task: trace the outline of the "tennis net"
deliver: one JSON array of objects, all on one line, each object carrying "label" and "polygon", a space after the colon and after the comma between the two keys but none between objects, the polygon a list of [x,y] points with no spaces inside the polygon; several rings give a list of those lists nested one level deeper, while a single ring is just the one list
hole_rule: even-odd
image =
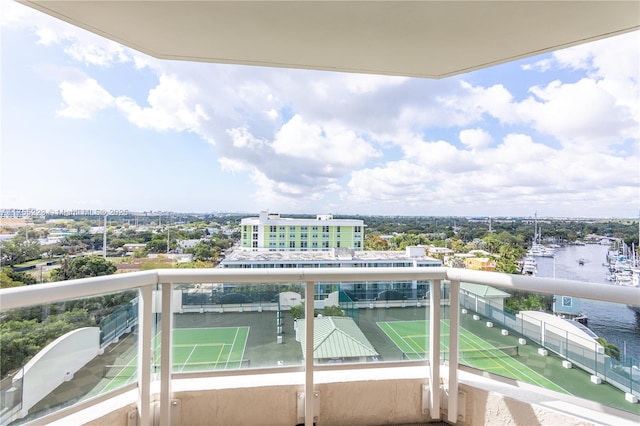
[{"label": "tennis net", "polygon": [[[458,351],[458,359],[463,360],[486,358],[516,357],[519,356],[519,346],[502,346],[500,347],[466,349]],[[428,353],[422,352],[402,352],[402,360],[422,360],[427,358]],[[447,350],[443,350],[440,355],[442,360],[450,360],[450,352]]]},{"label": "tennis net", "polygon": [[[203,362],[174,363],[172,367],[172,371],[177,372],[200,371],[204,371],[224,369],[250,368],[250,359],[243,359],[241,360],[232,360],[220,362],[211,361]],[[134,376],[137,372],[137,365],[105,365],[103,369],[103,378],[129,377]],[[160,372],[160,364],[155,364],[151,367],[153,372]]]}]

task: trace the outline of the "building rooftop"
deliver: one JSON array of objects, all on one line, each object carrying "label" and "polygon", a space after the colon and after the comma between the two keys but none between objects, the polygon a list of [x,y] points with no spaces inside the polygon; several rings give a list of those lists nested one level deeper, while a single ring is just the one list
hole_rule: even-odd
[{"label": "building rooftop", "polygon": [[461,290],[479,296],[481,296],[487,299],[492,298],[500,298],[504,299],[510,296],[509,294],[503,291],[490,286],[483,285],[463,282],[460,285]]},{"label": "building rooftop", "polygon": [[405,251],[356,251],[348,249],[332,249],[328,251],[259,251],[235,250],[227,255],[223,263],[242,262],[310,262],[347,260],[362,261],[373,261],[377,260],[386,261],[407,261],[418,260],[431,261],[440,263],[439,260],[425,255],[417,256],[411,256]]},{"label": "building rooftop", "polygon": [[[352,318],[348,317],[319,317],[314,320],[314,359],[328,359],[362,357],[374,357],[379,355],[378,353]],[[303,357],[306,357],[305,344],[305,320],[298,320],[298,333],[302,347],[303,353]]]}]

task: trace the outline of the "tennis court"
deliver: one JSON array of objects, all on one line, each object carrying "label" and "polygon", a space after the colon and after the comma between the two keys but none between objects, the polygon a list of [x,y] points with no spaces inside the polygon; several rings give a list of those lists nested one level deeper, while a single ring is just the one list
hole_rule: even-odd
[{"label": "tennis court", "polygon": [[[185,328],[173,330],[172,365],[172,372],[201,371],[223,369],[233,369],[248,366],[248,360],[243,359],[250,327],[218,327],[216,328]],[[111,381],[102,389],[102,393],[136,380],[138,360],[136,356],[126,364],[105,366],[103,376]],[[159,372],[161,361],[161,344],[160,333],[153,338],[153,357],[152,372]]]},{"label": "tennis court", "polygon": [[[496,347],[460,326],[459,343],[459,362],[465,365],[549,389],[565,393],[569,393],[560,386],[518,361],[518,346],[506,346]],[[403,353],[405,358],[414,360],[425,359],[428,353],[429,331],[429,321],[408,321],[378,322],[377,324]],[[441,359],[448,359],[449,320],[441,320],[440,324],[441,340]]]}]

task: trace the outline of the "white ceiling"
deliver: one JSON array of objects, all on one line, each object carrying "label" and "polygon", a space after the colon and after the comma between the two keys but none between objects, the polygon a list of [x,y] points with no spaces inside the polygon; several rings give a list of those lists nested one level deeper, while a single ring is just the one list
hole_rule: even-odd
[{"label": "white ceiling", "polygon": [[626,32],[640,29],[640,1],[149,1],[85,1],[17,0],[24,4],[158,58],[210,62],[327,70],[437,78],[453,75]]}]

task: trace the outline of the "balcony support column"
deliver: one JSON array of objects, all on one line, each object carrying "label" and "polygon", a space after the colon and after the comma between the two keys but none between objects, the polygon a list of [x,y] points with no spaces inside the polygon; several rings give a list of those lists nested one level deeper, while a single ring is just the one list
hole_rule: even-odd
[{"label": "balcony support column", "polygon": [[172,303],[172,285],[168,283],[162,283],[162,290],[161,330],[160,383],[160,398],[159,402],[160,406],[159,414],[160,418],[159,425],[163,426],[171,424],[171,389],[172,359],[172,332],[173,326]]},{"label": "balcony support column", "polygon": [[138,325],[139,330],[138,351],[139,356],[138,365],[138,399],[137,403],[138,419],[138,424],[145,425],[152,424],[151,417],[150,386],[151,388],[151,360],[152,330],[153,326],[152,311],[153,286],[149,285],[140,288],[139,295],[139,302]]},{"label": "balcony support column", "polygon": [[315,282],[306,282],[305,301],[305,391],[305,426],[313,426],[314,422],[314,342],[314,334]]},{"label": "balcony support column", "polygon": [[430,290],[430,300],[429,343],[430,393],[430,419],[440,419],[440,310],[440,292],[441,280],[437,279],[431,281]]},{"label": "balcony support column", "polygon": [[450,283],[450,294],[449,298],[450,302],[449,317],[450,324],[449,341],[449,358],[448,385],[449,389],[448,406],[448,421],[453,424],[457,423],[458,417],[458,362],[459,358],[458,354],[459,346],[459,303],[460,281],[452,280]]}]

